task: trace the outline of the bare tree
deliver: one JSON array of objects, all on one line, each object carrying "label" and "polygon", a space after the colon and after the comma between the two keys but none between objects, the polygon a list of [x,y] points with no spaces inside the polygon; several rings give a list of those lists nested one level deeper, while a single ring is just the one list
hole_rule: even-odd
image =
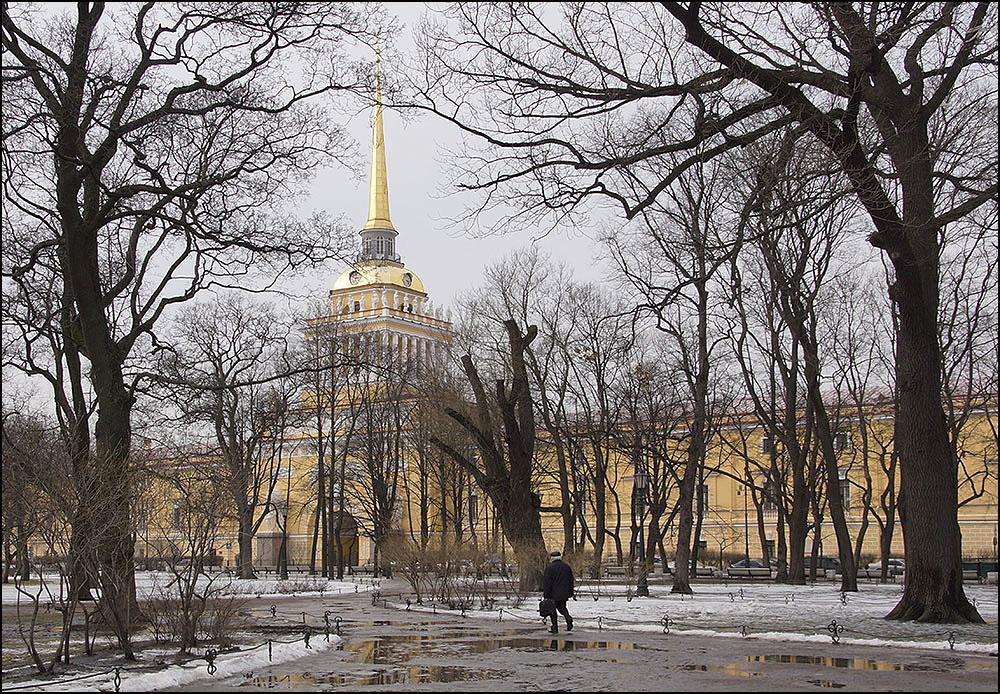
[{"label": "bare tree", "polygon": [[[570,288],[573,324],[568,328],[566,358],[569,372],[567,402],[568,428],[578,450],[583,451],[582,474],[586,480],[587,504],[593,513],[593,556],[590,570],[593,577],[599,576],[606,543],[611,538],[618,562],[622,561],[621,524],[621,504],[616,491],[620,475],[628,476],[639,472],[631,444],[623,447],[621,439],[623,418],[626,414],[627,401],[623,386],[635,362],[640,348],[636,341],[628,308],[613,295],[594,285],[573,284]],[[621,466],[616,463],[622,451],[631,465]],[[628,521],[633,526],[633,507],[630,503]]]},{"label": "bare tree", "polygon": [[501,378],[496,379],[496,388],[492,398],[487,394],[478,370],[469,355],[462,356],[462,363],[474,396],[474,412],[467,412],[450,406],[445,412],[473,437],[479,452],[479,462],[436,437],[430,440],[470,474],[482,490],[489,496],[498,515],[505,536],[515,553],[520,573],[520,589],[525,590],[540,590],[545,558],[545,545],[541,534],[540,499],[534,488],[534,465],[535,425],[533,404],[524,355],[537,334],[537,328],[531,325],[523,334],[514,320],[506,320],[504,324],[508,337],[512,379],[509,389]]},{"label": "bare tree", "polygon": [[814,149],[803,145],[793,133],[782,140],[775,155],[760,164],[762,184],[756,192],[759,196],[753,204],[754,227],[753,248],[759,251],[772,282],[776,307],[782,321],[801,348],[803,380],[814,427],[814,440],[825,468],[827,505],[834,527],[842,571],[842,591],[856,591],[856,570],[852,542],[848,532],[841,492],[837,454],[834,444],[834,412],[829,411],[821,385],[825,348],[819,336],[818,317],[823,300],[823,289],[828,277],[837,271],[837,255],[851,215],[850,201],[840,193],[834,176],[815,177],[814,172],[823,168],[810,160],[816,156]]},{"label": "bare tree", "polygon": [[[957,518],[957,481],[942,412],[942,371],[937,329],[941,230],[996,197],[997,9],[993,3],[856,6],[847,2],[805,6],[774,3],[766,13],[738,3],[525,5],[458,4],[443,11],[452,22],[429,26],[424,36],[425,79],[418,85],[419,103],[459,127],[484,148],[465,157],[458,187],[485,193],[479,213],[510,204],[513,211],[502,223],[549,221],[592,210],[591,201],[610,201],[630,219],[649,207],[683,170],[793,125],[825,148],[831,165],[844,176],[875,230],[866,239],[885,253],[894,273],[889,290],[898,308],[900,330],[895,370],[900,400],[897,423],[908,579],[902,599],[888,618],[940,622],[982,621],[961,588],[961,541]],[[680,164],[666,168],[643,166],[668,154]]]},{"label": "bare tree", "polygon": [[205,445],[205,454],[219,459],[218,480],[227,490],[238,525],[238,573],[241,578],[256,578],[253,566],[253,538],[273,510],[273,497],[280,474],[287,474],[288,461],[282,459],[282,446],[275,445],[292,424],[289,420],[291,399],[285,388],[294,388],[294,381],[287,375],[292,365],[288,357],[291,329],[268,304],[247,301],[239,295],[225,294],[215,302],[190,305],[179,317],[175,345],[161,358],[161,374],[180,412],[179,418]]},{"label": "bare tree", "polygon": [[719,299],[711,295],[718,285],[717,276],[740,246],[735,238],[726,238],[729,227],[722,219],[726,208],[723,199],[727,189],[721,173],[721,162],[711,162],[685,172],[662,194],[663,203],[656,203],[642,214],[642,223],[632,233],[612,235],[607,241],[619,269],[640,298],[636,313],[654,316],[657,327],[672,344],[671,356],[674,366],[684,378],[689,391],[690,419],[686,440],[687,456],[679,486],[677,542],[672,592],[692,593],[689,582],[695,491],[706,457],[708,443],[713,427],[710,408],[711,366],[718,339],[712,336],[714,305]]},{"label": "bare tree", "polygon": [[375,547],[378,572],[392,577],[391,565],[384,551],[385,544],[399,526],[403,488],[405,431],[410,428],[410,417],[415,398],[412,376],[417,367],[414,363],[393,359],[388,349],[370,344],[352,353],[351,373],[346,380],[346,388],[356,394],[350,400],[350,406],[357,414],[353,436],[344,439],[345,455],[349,455],[355,466],[359,484],[354,485],[351,497],[361,511],[371,533]]},{"label": "bare tree", "polygon": [[176,643],[181,653],[188,653],[201,642],[211,610],[221,593],[218,571],[210,571],[220,531],[234,516],[226,510],[230,505],[226,488],[226,475],[217,457],[195,454],[188,450],[163,447],[154,452],[150,449],[138,455],[140,484],[143,491],[142,510],[143,530],[149,536],[147,560],[162,561],[170,578],[165,585],[157,583],[142,608],[156,631],[165,631]]},{"label": "bare tree", "polygon": [[[69,663],[76,615],[84,612],[84,652],[91,653],[90,623],[94,611],[88,611],[83,601],[95,598],[84,590],[93,583],[93,560],[97,543],[93,534],[75,533],[71,525],[78,520],[84,492],[79,484],[84,480],[74,480],[75,461],[61,428],[25,408],[13,411],[6,404],[3,416],[3,516],[5,542],[13,541],[18,569],[13,581],[18,595],[18,632],[24,642],[37,670],[41,673],[52,673],[59,662]],[[41,605],[53,608],[62,615],[59,638],[53,654],[43,654],[37,635],[44,625],[38,621]],[[23,619],[22,601],[30,606],[30,615]],[[36,548],[36,558],[32,561],[30,547]],[[37,572],[30,586],[33,570]]]},{"label": "bare tree", "polygon": [[58,263],[50,268],[59,277],[71,315],[67,333],[90,363],[89,379],[100,406],[94,430],[94,466],[100,485],[95,525],[105,546],[99,551],[103,597],[114,609],[121,648],[132,658],[127,625],[134,594],[128,466],[134,396],[126,375],[128,360],[143,349],[167,307],[186,300],[212,281],[266,286],[286,268],[329,255],[330,237],[293,220],[281,207],[306,188],[301,184],[317,164],[341,153],[340,136],[318,101],[323,95],[355,86],[361,77],[346,61],[332,57],[345,41],[372,37],[365,27],[379,22],[380,14],[343,4],[293,5],[185,5],[148,2],[133,6],[80,2],[74,18],[19,4],[4,5],[2,17],[5,249],[17,250],[17,259],[4,274],[16,277],[32,270],[45,249],[54,249]]}]

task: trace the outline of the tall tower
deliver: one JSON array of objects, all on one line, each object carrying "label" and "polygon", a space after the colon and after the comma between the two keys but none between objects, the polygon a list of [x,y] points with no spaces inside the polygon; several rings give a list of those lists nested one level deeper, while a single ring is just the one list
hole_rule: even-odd
[{"label": "tall tower", "polygon": [[349,343],[366,350],[374,348],[403,364],[426,364],[438,358],[441,350],[454,336],[449,310],[446,317],[439,308],[433,307],[419,277],[405,266],[396,249],[397,232],[390,218],[386,152],[383,126],[379,52],[376,50],[376,73],[372,136],[368,220],[360,231],[361,249],[352,266],[339,276],[330,292],[331,315],[310,321],[310,327],[320,329],[323,324],[331,325]]}]

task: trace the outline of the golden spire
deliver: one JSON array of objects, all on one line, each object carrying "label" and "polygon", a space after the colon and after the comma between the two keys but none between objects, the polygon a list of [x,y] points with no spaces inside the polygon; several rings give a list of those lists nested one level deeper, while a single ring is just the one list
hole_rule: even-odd
[{"label": "golden spire", "polygon": [[364,229],[387,229],[395,231],[389,216],[388,190],[382,117],[382,105],[380,83],[380,50],[376,45],[375,98],[375,107],[373,123],[372,156],[371,163],[369,205],[369,217]]}]

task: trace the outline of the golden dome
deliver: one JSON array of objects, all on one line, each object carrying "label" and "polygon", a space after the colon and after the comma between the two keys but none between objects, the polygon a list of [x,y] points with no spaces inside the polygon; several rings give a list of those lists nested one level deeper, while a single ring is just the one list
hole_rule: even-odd
[{"label": "golden dome", "polygon": [[416,292],[425,293],[422,282],[417,275],[400,264],[381,262],[358,264],[343,272],[338,278],[333,286],[333,290],[360,288],[373,285],[393,285]]}]

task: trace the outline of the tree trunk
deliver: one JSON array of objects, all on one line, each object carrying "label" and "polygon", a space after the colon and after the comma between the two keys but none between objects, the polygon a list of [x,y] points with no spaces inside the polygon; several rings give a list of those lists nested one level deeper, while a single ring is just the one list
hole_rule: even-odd
[{"label": "tree trunk", "polygon": [[[112,629],[127,660],[135,659],[130,640],[130,632],[133,622],[139,615],[135,594],[133,553],[134,541],[131,525],[131,501],[129,471],[129,459],[131,436],[130,417],[131,397],[121,382],[119,369],[115,379],[117,387],[105,392],[95,429],[96,454],[95,459],[96,474],[101,491],[93,506],[94,528],[102,528],[97,540],[101,593],[100,605],[105,618]],[[99,379],[94,377],[95,386]]]},{"label": "tree trunk", "polygon": [[[961,535],[957,519],[958,499],[956,463],[951,454],[941,401],[941,361],[936,329],[937,265],[935,261],[929,268],[896,266],[897,286],[893,293],[899,307],[900,329],[897,350],[896,378],[899,396],[894,442],[900,461],[900,518],[905,541],[906,580],[903,597],[886,618],[927,622],[984,622],[964,594],[961,564]],[[924,236],[936,240],[937,229],[925,231]]]},{"label": "tree trunk", "polygon": [[[675,565],[671,593],[692,594],[690,579],[692,572],[690,561],[693,518],[692,506],[695,482],[699,459],[696,451],[690,450],[688,456],[687,464],[679,486],[677,540],[675,556]],[[694,449],[694,441],[690,446]]]},{"label": "tree trunk", "polygon": [[257,577],[254,571],[253,564],[253,549],[252,544],[253,540],[252,523],[251,513],[249,509],[240,509],[238,516],[238,546],[239,550],[238,563],[238,577],[242,579],[256,579]]},{"label": "tree trunk", "polygon": [[595,511],[593,563],[590,568],[590,578],[597,579],[601,577],[601,568],[607,531],[606,520],[606,494],[603,475],[594,475],[594,507]]},{"label": "tree trunk", "polygon": [[520,489],[493,489],[490,497],[498,511],[504,536],[512,547],[519,569],[519,590],[526,592],[536,592],[541,590],[543,574],[546,565],[547,555],[540,522],[538,497],[522,485]]},{"label": "tree trunk", "polygon": [[799,448],[797,458],[792,460],[792,503],[788,521],[788,583],[794,585],[805,585],[805,568],[804,564],[805,548],[808,532],[808,515],[810,499],[805,477],[806,453]]}]

